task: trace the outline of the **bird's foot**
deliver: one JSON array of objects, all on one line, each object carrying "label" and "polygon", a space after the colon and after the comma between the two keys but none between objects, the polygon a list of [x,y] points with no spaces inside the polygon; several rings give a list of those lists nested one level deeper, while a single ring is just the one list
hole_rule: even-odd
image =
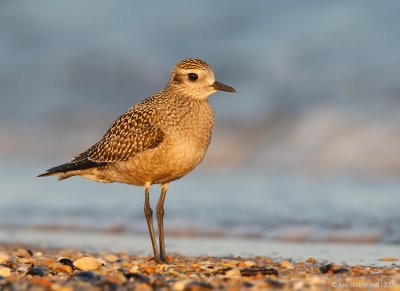
[{"label": "bird's foot", "polygon": [[172,260],[170,257],[166,256],[165,257],[162,253],[160,256],[160,261],[164,264],[169,264],[173,261]]},{"label": "bird's foot", "polygon": [[161,257],[153,257],[149,259],[149,261],[153,261],[157,264],[171,264],[169,263],[173,260],[169,257],[165,257],[167,258]]}]

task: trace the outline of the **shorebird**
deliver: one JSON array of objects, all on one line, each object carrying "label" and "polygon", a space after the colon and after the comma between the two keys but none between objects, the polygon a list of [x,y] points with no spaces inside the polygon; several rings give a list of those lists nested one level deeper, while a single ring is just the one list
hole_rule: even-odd
[{"label": "shorebird", "polygon": [[[215,80],[213,71],[207,63],[198,59],[184,59],[174,66],[169,81],[164,89],[135,105],[116,119],[101,140],[87,150],[76,156],[69,162],[52,168],[37,177],[57,175],[60,180],[76,176],[99,182],[117,182],[144,187],[145,197],[144,212],[151,240],[155,263],[167,262],[165,250],[163,218],[164,214],[164,203],[169,183],[182,177],[195,168],[203,159],[211,138],[214,125],[214,112],[207,98],[219,90],[230,92],[237,92],[231,87],[223,84]],[[160,252],[158,250],[153,225],[153,212],[149,202],[150,188],[153,184],[161,184],[161,193],[156,207]]]}]

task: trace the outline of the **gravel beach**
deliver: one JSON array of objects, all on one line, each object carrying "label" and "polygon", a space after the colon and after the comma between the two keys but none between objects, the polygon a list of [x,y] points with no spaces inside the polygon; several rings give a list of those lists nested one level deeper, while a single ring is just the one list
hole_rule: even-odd
[{"label": "gravel beach", "polygon": [[190,257],[179,255],[174,255],[168,258],[169,264],[156,265],[150,256],[132,256],[126,253],[116,252],[86,252],[78,249],[68,248],[57,248],[39,247],[16,244],[1,244],[0,249],[0,290],[7,290],[159,290],[209,290],[216,289],[239,290],[264,290],[268,288],[284,290],[333,289],[347,290],[357,288],[361,290],[400,290],[400,267],[398,263],[398,258],[382,258],[388,262],[386,266],[351,265],[331,263],[317,258],[310,258],[299,261],[272,259],[268,257],[210,257],[206,256]]}]

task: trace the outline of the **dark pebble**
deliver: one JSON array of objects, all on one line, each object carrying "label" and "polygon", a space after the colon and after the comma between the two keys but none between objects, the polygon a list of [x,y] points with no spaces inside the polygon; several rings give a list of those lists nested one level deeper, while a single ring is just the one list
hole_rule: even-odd
[{"label": "dark pebble", "polygon": [[33,254],[32,250],[28,249],[27,250],[28,254],[31,256],[33,256]]},{"label": "dark pebble", "polygon": [[61,258],[59,261],[61,264],[69,266],[73,269],[77,269],[76,268],[73,264],[73,263],[70,259],[66,258]]},{"label": "dark pebble", "polygon": [[333,264],[328,264],[321,266],[319,269],[321,273],[325,274],[329,272],[330,271],[334,272],[333,271]]},{"label": "dark pebble", "polygon": [[40,267],[32,267],[28,268],[26,275],[38,276],[43,277],[47,274],[46,273],[45,269],[44,269]]},{"label": "dark pebble", "polygon": [[242,276],[254,276],[260,273],[263,275],[277,275],[279,274],[278,270],[272,268],[258,267],[249,267],[251,268],[247,268],[240,270]]},{"label": "dark pebble", "polygon": [[270,287],[277,288],[282,288],[284,285],[285,284],[276,280],[270,279],[265,279],[264,282],[268,283]]},{"label": "dark pebble", "polygon": [[341,269],[333,270],[334,275],[335,274],[337,274],[348,273],[349,271],[349,270],[345,268],[339,268]]},{"label": "dark pebble", "polygon": [[216,267],[212,266],[209,266],[206,268],[210,269],[214,269]]},{"label": "dark pebble", "polygon": [[102,289],[100,290],[104,290],[115,291],[120,290],[119,287],[121,287],[117,284],[113,282],[105,281],[103,282],[98,286]]},{"label": "dark pebble", "polygon": [[127,280],[133,279],[133,280],[144,283],[149,283],[149,278],[146,276],[142,275],[138,273],[125,273],[124,275]]},{"label": "dark pebble", "polygon": [[98,277],[94,272],[88,271],[82,271],[75,274],[76,279],[77,278],[85,281],[89,281],[93,280],[98,279]]},{"label": "dark pebble", "polygon": [[212,285],[210,283],[201,281],[195,281],[187,284],[184,289],[186,291],[195,290],[212,289],[213,289]]},{"label": "dark pebble", "polygon": [[232,270],[232,269],[231,267],[227,267],[229,268],[218,269],[212,274],[217,275],[225,275],[227,271]]}]

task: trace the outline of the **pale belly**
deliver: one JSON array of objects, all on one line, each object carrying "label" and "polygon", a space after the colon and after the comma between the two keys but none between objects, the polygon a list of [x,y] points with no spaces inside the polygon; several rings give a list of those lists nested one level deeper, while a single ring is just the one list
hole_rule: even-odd
[{"label": "pale belly", "polygon": [[102,173],[105,179],[111,182],[118,182],[141,186],[146,183],[155,184],[160,184],[167,183],[180,178],[189,172],[201,162],[205,154],[209,141],[201,143],[190,139],[182,139],[178,141],[174,141],[168,140],[164,142],[157,148],[148,150],[138,154],[134,157],[126,162],[116,163],[105,167]]}]

